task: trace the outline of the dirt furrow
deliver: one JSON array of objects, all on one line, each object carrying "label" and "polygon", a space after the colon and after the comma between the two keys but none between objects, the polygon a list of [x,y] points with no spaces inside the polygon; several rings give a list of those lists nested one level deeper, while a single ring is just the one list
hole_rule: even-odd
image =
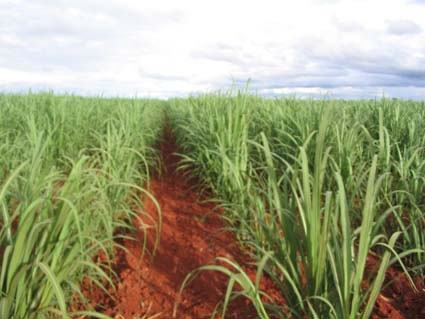
[{"label": "dirt furrow", "polygon": [[[150,258],[148,254],[142,255],[142,244],[145,239],[144,232],[137,233],[136,240],[124,240],[123,244],[127,250],[118,250],[114,267],[119,277],[116,291],[110,290],[112,298],[98,291],[89,292],[89,297],[100,311],[117,318],[133,319],[150,318],[171,318],[176,300],[181,297],[176,318],[210,318],[211,314],[223,298],[227,286],[228,278],[216,272],[203,272],[193,280],[179,297],[180,286],[188,273],[201,266],[214,263],[216,257],[221,256],[242,264],[250,277],[255,278],[255,268],[240,247],[232,234],[225,230],[220,216],[221,210],[200,195],[200,188],[187,180],[183,175],[176,170],[178,159],[176,155],[177,147],[171,134],[168,129],[161,145],[164,168],[163,174],[152,179],[148,188],[159,204],[162,211],[162,229],[160,235],[160,243],[154,257]],[[248,301],[241,297],[232,302],[226,317],[243,319],[256,318],[256,313]],[[147,196],[144,200],[144,212],[157,222],[156,206]],[[152,249],[156,234],[153,227],[147,234],[148,251]],[[272,290],[272,281],[265,277],[261,288]],[[149,223],[147,215],[141,214],[144,223]]]}]

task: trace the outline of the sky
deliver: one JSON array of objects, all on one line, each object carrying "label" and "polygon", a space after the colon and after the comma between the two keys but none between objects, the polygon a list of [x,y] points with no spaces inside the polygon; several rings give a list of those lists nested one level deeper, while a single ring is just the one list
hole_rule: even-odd
[{"label": "sky", "polygon": [[425,99],[425,0],[263,0],[259,1],[221,0],[208,1],[122,0],[0,0],[0,92],[14,92],[46,90],[87,95],[156,97],[165,98],[227,89],[234,85],[242,86],[250,79],[249,89],[266,96],[293,95],[301,97],[370,98],[385,96],[412,99]]}]

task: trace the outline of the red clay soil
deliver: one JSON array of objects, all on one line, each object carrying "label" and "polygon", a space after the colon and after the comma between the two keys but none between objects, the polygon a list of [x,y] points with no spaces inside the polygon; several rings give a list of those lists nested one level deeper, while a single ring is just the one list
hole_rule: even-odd
[{"label": "red clay soil", "polygon": [[417,276],[414,281],[417,291],[414,290],[411,285],[405,274],[399,270],[393,269],[387,270],[386,279],[387,285],[385,285],[383,290],[377,300],[374,313],[371,319],[425,319],[425,286],[424,277]]},{"label": "red clay soil", "polygon": [[[201,266],[214,263],[216,257],[222,256],[242,264],[251,278],[255,279],[255,270],[246,254],[242,251],[232,234],[224,230],[220,215],[220,209],[200,196],[200,188],[187,182],[181,174],[176,172],[178,157],[174,154],[177,149],[173,139],[169,132],[165,136],[161,148],[165,170],[161,177],[152,178],[149,188],[162,209],[162,230],[160,234],[160,244],[153,259],[146,253],[143,257],[141,247],[144,240],[144,232],[139,232],[135,241],[127,240],[122,242],[128,251],[118,250],[114,267],[120,279],[115,291],[110,288],[111,298],[99,289],[86,289],[82,289],[95,309],[113,317],[123,319],[172,318],[173,310],[182,283],[188,273]],[[206,271],[197,276],[183,292],[176,318],[209,318],[218,304],[222,301],[227,286],[228,278],[216,272]],[[226,318],[250,319],[258,316],[247,300],[240,297],[232,302]],[[279,296],[269,278],[263,278],[261,288],[273,296]],[[155,205],[148,199],[144,199],[144,210],[157,221]],[[148,231],[148,246],[152,248],[156,232]]]}]

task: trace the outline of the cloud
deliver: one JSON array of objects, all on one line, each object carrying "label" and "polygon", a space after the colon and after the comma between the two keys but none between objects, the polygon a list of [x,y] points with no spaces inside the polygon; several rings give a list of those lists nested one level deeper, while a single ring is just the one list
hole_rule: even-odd
[{"label": "cloud", "polygon": [[405,35],[421,33],[422,32],[422,28],[417,24],[411,21],[407,20],[397,20],[399,21],[394,21],[388,22],[388,27],[387,29],[389,33],[397,35]]},{"label": "cloud", "polygon": [[425,6],[406,0],[350,0],[328,1],[302,0],[296,2],[269,0],[247,2],[240,0],[230,2],[222,0],[200,2],[187,0],[175,1],[160,0],[154,1],[109,0],[99,1],[0,0],[0,90],[53,89],[60,92],[67,91],[84,94],[130,95],[167,97],[226,88],[234,82],[241,83],[252,78],[251,88],[262,94],[288,94],[292,92],[303,95],[319,94],[329,91],[337,96],[368,97],[382,94],[385,90],[403,97],[425,97],[425,75],[425,20]]}]

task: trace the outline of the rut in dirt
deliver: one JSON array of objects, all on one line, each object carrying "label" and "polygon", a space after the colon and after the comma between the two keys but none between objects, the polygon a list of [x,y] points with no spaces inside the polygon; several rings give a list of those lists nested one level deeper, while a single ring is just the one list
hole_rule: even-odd
[{"label": "rut in dirt", "polygon": [[[255,268],[232,234],[224,230],[220,209],[200,195],[201,187],[195,183],[188,182],[186,177],[177,170],[179,158],[176,154],[178,148],[169,126],[165,131],[160,147],[164,166],[163,173],[151,180],[148,189],[160,205],[162,212],[162,229],[160,235],[160,243],[153,259],[147,254],[143,255],[141,247],[146,237],[144,232],[138,233],[135,241],[126,240],[122,243],[128,251],[118,250],[115,270],[119,277],[116,291],[110,290],[112,298],[99,291],[91,293],[89,299],[96,300],[97,310],[116,318],[134,319],[145,318],[172,318],[173,310],[183,281],[190,272],[203,265],[215,263],[215,258],[219,256],[225,257],[244,266],[245,271],[253,278],[255,277]],[[182,293],[176,318],[209,318],[217,306],[223,299],[229,279],[220,273],[207,271],[198,275]],[[240,297],[231,303],[225,318],[245,319],[257,318],[256,312],[247,300]],[[157,223],[156,206],[147,197],[144,201],[144,210]],[[153,227],[147,234],[148,250],[153,248],[156,234]],[[261,287],[267,291],[272,285],[271,280],[264,278]]]}]

